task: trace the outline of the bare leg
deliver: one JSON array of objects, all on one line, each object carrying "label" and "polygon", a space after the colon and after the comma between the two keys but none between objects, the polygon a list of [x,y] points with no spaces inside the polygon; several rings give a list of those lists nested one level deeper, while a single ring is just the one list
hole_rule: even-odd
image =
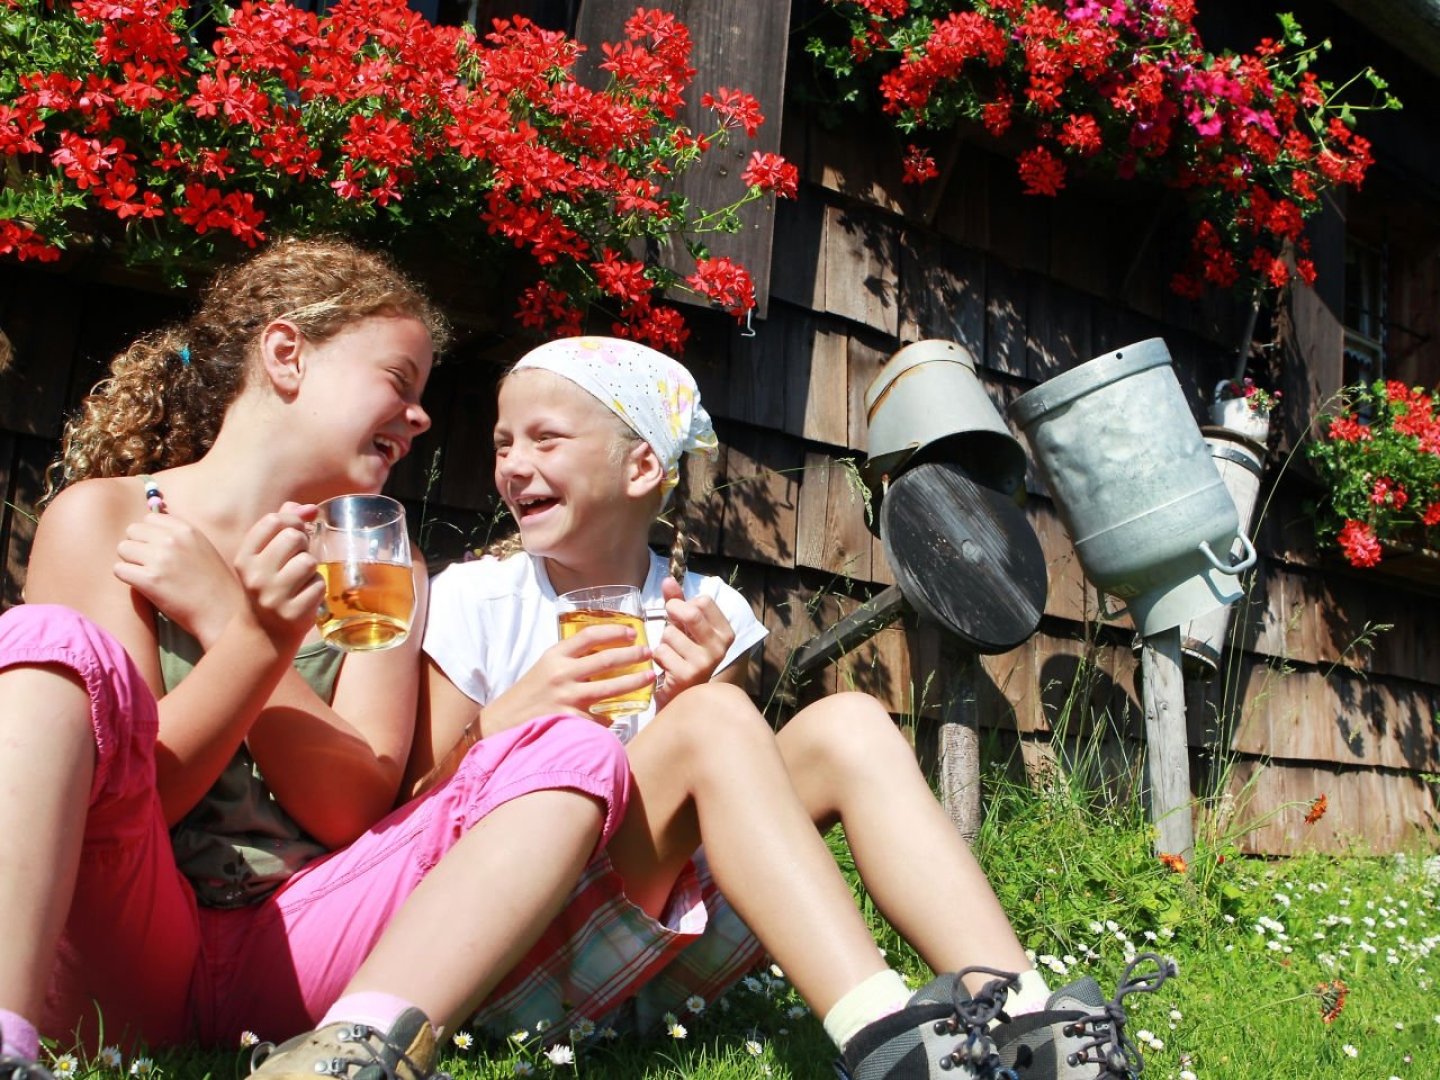
[{"label": "bare leg", "polygon": [[740,688],[712,683],[682,692],[628,747],[635,788],[626,816],[607,849],[631,899],[653,914],[659,912],[681,869],[702,840],[718,886],[817,1014],[824,1016],[838,999],[864,979],[886,967],[831,856],[793,789],[769,727]]},{"label": "bare leg", "polygon": [[95,757],[88,696],[79,678],[63,667],[18,665],[0,672],[0,818],[0,836],[0,909],[6,921],[0,937],[0,1006],[37,1021],[77,877]]},{"label": "bare leg", "polygon": [[[974,856],[931,792],[910,747],[884,709],[869,695],[848,693],[831,696],[799,712],[778,734],[777,741],[796,790],[812,819],[822,830],[840,820],[864,883],[884,916],[937,973],[977,964],[1020,972],[1032,966]],[[970,976],[966,987],[977,991],[988,977]]]},{"label": "bare leg", "polygon": [[[436,1024],[450,1030],[466,1018],[539,937],[564,904],[592,854],[602,828],[602,807],[588,795],[566,790],[547,790],[530,793],[499,806],[465,834],[412,893],[343,992],[380,991],[414,1003]],[[536,838],[545,840],[537,854]]]}]

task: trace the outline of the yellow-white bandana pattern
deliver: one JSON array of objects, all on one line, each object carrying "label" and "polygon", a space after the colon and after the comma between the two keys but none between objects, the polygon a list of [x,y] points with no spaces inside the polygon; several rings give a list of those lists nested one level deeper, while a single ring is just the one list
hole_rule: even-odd
[{"label": "yellow-white bandana pattern", "polygon": [[619,338],[587,336],[555,339],[530,351],[515,364],[513,370],[539,369],[552,372],[576,384],[613,411],[653,449],[665,470],[664,490],[667,494],[678,482],[678,467],[683,453],[712,453],[718,445],[709,415],[701,404],[698,387],[691,373],[677,361],[646,345]]}]

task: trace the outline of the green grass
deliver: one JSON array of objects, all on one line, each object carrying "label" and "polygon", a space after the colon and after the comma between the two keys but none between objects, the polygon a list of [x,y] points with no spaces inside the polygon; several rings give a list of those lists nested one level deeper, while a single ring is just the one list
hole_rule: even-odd
[{"label": "green grass", "polygon": [[[1268,862],[1238,856],[1234,834],[1201,836],[1189,868],[1182,875],[1160,865],[1151,853],[1151,830],[1135,803],[1099,799],[1070,773],[1037,792],[995,777],[987,791],[987,819],[977,850],[1022,939],[1037,955],[1053,987],[1088,973],[1113,988],[1130,951],[1155,949],[1177,959],[1181,974],[1155,994],[1131,997],[1132,1030],[1148,1030],[1160,1044],[1146,1051],[1146,1077],[1221,1080],[1232,1077],[1435,1080],[1440,1074],[1440,999],[1432,969],[1440,936],[1440,856],[1423,850],[1402,857],[1314,856]],[[787,983],[765,972],[699,1013],[681,1015],[685,1038],[621,1039],[578,1047],[574,1065],[552,1066],[533,1037],[529,1045],[448,1047],[442,1065],[459,1080],[506,1079],[529,1065],[539,1077],[589,1076],[598,1080],[671,1077],[829,1079],[830,1044]],[[229,1080],[247,1074],[245,1052],[156,1054],[152,1076]],[[884,927],[857,885],[857,896],[891,962],[919,981],[929,975],[910,950]],[[1344,1008],[1328,1023],[1319,987],[1339,980],[1347,987]],[[119,1070],[83,1060],[71,1075],[111,1078],[130,1074],[128,1059]],[[849,867],[842,835],[830,837],[838,859]]]}]

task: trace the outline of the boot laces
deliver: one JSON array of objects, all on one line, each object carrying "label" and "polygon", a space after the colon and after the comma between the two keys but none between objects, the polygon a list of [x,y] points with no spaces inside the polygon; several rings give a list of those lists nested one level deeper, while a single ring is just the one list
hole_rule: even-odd
[{"label": "boot laces", "polygon": [[1123,1002],[1132,993],[1152,993],[1177,972],[1174,962],[1153,953],[1142,953],[1130,962],[1124,970],[1115,996],[1098,1011],[1084,1016],[1066,1025],[1062,1031],[1065,1036],[1089,1039],[1066,1057],[1072,1067],[1084,1064],[1095,1064],[1101,1067],[1098,1078],[1111,1077],[1124,1080],[1140,1075],[1144,1068],[1143,1056],[1126,1031],[1128,1017]]},{"label": "boot laces", "polygon": [[[413,1075],[422,1076],[424,1070],[399,1047],[387,1040],[384,1033],[365,1024],[350,1024],[337,1031],[337,1042],[355,1045],[365,1056],[337,1056],[316,1061],[314,1069],[317,1076],[348,1077],[351,1069],[361,1069],[371,1065],[378,1066],[389,1080],[399,1080],[397,1069],[400,1063],[408,1064]],[[275,1048],[275,1044],[263,1041],[253,1048],[251,1056],[251,1072],[255,1071]],[[386,1049],[392,1050],[397,1057],[397,1064],[391,1065],[380,1053]],[[453,1080],[447,1073],[432,1073],[432,1080]],[[372,1043],[372,1039],[378,1040],[380,1050]]]},{"label": "boot laces", "polygon": [[[953,1014],[950,1018],[934,1022],[936,1034],[964,1034],[964,1039],[939,1061],[942,1069],[967,1067],[977,1080],[1020,1080],[1018,1074],[1001,1061],[996,1044],[989,1034],[989,1025],[996,1019],[1008,1019],[1003,1010],[1010,991],[1018,987],[1018,974],[984,967],[967,967],[956,974],[951,989]],[[975,972],[995,976],[974,995],[968,995],[963,986],[963,976]]]}]

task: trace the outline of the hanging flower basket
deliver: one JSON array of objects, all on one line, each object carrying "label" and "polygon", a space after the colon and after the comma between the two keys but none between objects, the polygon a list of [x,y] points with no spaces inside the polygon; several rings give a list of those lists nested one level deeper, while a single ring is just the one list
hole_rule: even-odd
[{"label": "hanging flower basket", "polygon": [[1262,390],[1248,377],[1240,381],[1224,380],[1217,384],[1210,408],[1210,416],[1213,424],[1245,436],[1264,445],[1268,440],[1272,413],[1280,398],[1280,393]]}]

